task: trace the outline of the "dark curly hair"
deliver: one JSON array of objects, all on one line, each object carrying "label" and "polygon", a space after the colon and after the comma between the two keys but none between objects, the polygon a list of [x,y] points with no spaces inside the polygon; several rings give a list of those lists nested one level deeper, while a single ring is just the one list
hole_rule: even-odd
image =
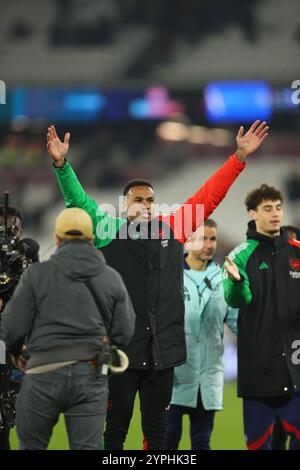
[{"label": "dark curly hair", "polygon": [[256,210],[259,205],[264,201],[268,200],[273,201],[279,200],[283,203],[283,196],[280,190],[272,186],[268,186],[267,184],[263,184],[258,188],[254,189],[247,194],[244,202],[248,211],[251,210]]}]

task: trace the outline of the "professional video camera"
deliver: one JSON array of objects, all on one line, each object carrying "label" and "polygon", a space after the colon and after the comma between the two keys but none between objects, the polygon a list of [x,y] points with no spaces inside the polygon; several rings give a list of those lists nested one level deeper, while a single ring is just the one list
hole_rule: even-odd
[{"label": "professional video camera", "polygon": [[[0,224],[0,313],[4,310],[5,305],[11,297],[25,269],[33,262],[38,261],[38,256],[39,244],[32,239],[28,238],[19,241],[19,227],[15,224],[18,217],[17,213],[13,215],[9,210],[9,192],[5,192],[4,197],[4,204],[0,213],[2,220]],[[9,355],[5,353],[5,358],[3,361],[3,353],[0,362],[0,431],[3,429],[8,429],[14,426],[15,418],[15,402],[21,383],[20,374],[16,371],[17,378],[12,375],[13,367]],[[3,341],[0,346],[5,347]],[[10,220],[13,216],[13,221]]]},{"label": "professional video camera", "polygon": [[9,193],[5,191],[5,201],[3,213],[4,224],[0,226],[0,297],[4,304],[7,302],[12,295],[17,284],[22,274],[30,263],[37,261],[37,255],[39,247],[35,241],[29,238],[18,240],[16,222],[17,215],[14,216],[14,221],[12,225],[8,225],[9,205]]}]

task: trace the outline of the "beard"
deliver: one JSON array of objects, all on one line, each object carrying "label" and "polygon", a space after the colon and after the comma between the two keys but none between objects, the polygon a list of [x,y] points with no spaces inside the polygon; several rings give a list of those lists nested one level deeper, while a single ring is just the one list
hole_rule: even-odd
[{"label": "beard", "polygon": [[280,233],[280,228],[276,229],[274,228],[272,228],[268,230],[267,233],[268,233],[272,236],[273,236]]}]

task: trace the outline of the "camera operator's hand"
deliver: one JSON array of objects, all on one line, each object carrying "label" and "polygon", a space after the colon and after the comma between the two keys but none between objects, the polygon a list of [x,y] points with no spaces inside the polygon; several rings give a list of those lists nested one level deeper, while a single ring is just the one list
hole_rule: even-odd
[{"label": "camera operator's hand", "polygon": [[14,366],[23,372],[25,372],[27,363],[27,360],[21,355],[17,356],[12,356],[12,362]]},{"label": "camera operator's hand", "polygon": [[64,166],[65,158],[67,154],[69,148],[70,132],[66,133],[64,137],[64,142],[61,141],[57,135],[54,125],[48,126],[47,138],[47,149],[49,154],[52,158],[55,166],[61,168]]}]

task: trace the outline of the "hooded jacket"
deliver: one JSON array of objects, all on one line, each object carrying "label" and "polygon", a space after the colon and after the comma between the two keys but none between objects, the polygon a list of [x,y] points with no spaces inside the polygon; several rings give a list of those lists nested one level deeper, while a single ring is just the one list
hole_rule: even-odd
[{"label": "hooded jacket", "polygon": [[[29,356],[28,369],[38,366],[52,363],[93,358],[101,348],[100,336],[108,335],[112,344],[124,349],[130,340],[134,330],[135,316],[127,291],[119,274],[113,269],[107,266],[102,254],[87,242],[80,240],[70,240],[62,243],[49,261],[30,266],[24,274],[13,296],[2,314],[2,337],[8,349],[14,354],[20,353],[20,347],[26,342]],[[109,316],[109,332],[105,328],[102,317],[93,297],[85,283],[90,280]]]},{"label": "hooded jacket", "polygon": [[239,307],[238,326],[238,394],[242,397],[266,397],[278,395],[289,395],[291,391],[300,392],[300,384],[299,348],[300,330],[300,242],[293,240],[288,240],[287,232],[282,230],[280,236],[272,237],[265,236],[257,232],[254,222],[250,222],[247,234],[247,240],[233,250],[229,255],[237,266],[241,275],[241,281],[233,281],[224,270],[224,289],[226,302],[233,307]]}]

